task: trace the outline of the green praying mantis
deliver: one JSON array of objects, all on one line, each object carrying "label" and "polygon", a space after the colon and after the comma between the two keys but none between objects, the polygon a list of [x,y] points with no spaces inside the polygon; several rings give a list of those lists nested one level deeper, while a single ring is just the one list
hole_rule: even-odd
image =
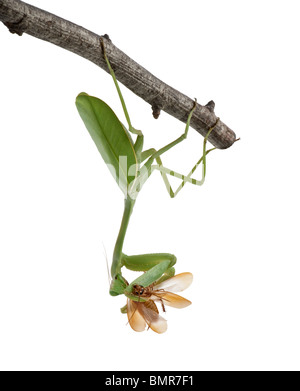
[{"label": "green praying mantis", "polygon": [[[122,124],[113,111],[104,101],[84,93],[80,93],[76,99],[76,105],[79,113],[85,125],[110,171],[124,194],[124,211],[118,236],[115,245],[111,269],[111,276],[110,295],[115,296],[124,294],[128,300],[127,305],[120,310],[128,313],[130,308],[131,318],[139,316],[134,315],[140,304],[146,304],[140,307],[140,314],[145,320],[149,327],[157,321],[157,309],[151,304],[153,297],[160,301],[163,307],[166,300],[162,298],[166,293],[164,287],[167,281],[175,281],[177,290],[184,289],[183,285],[189,285],[191,279],[188,272],[176,280],[174,265],[177,259],[173,254],[161,253],[134,255],[126,255],[123,251],[124,240],[129,222],[137,197],[143,186],[154,170],[159,171],[161,175],[168,193],[172,199],[179,193],[187,182],[199,186],[203,185],[206,174],[206,155],[216,148],[206,149],[207,140],[217,123],[210,128],[203,142],[202,156],[187,175],[180,174],[163,166],[161,156],[187,138],[191,119],[196,105],[196,99],[189,113],[184,132],[181,136],[158,150],[154,148],[143,150],[144,136],[142,132],[133,127],[117,80],[105,50],[104,39],[101,37],[101,45],[104,57],[116,88],[128,126],[128,129]],[[123,276],[121,271],[123,267],[133,271],[144,273],[129,284]],[[169,182],[168,174],[182,180],[179,186],[174,192]],[[193,173],[202,163],[202,178],[198,180],[192,178]],[[129,317],[129,324],[137,331],[143,327],[138,318],[134,326],[130,323],[131,319]],[[169,304],[179,296],[169,293]],[[188,283],[178,284],[179,280],[188,279]],[[159,328],[159,332],[165,331],[165,326]]]}]

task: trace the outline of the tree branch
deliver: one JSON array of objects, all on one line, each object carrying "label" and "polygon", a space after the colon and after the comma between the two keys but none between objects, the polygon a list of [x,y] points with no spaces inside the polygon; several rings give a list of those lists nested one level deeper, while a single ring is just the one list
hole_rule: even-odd
[{"label": "tree branch", "polygon": [[[40,39],[47,41],[79,55],[91,61],[108,72],[100,44],[100,36],[84,28],[57,16],[18,0],[0,0],[0,19],[8,28],[10,32],[20,35],[26,33]],[[157,119],[161,109],[183,122],[187,121],[188,115],[193,106],[194,101],[178,91],[164,83],[134,61],[109,41],[108,35],[104,38],[106,51],[118,80],[133,92],[152,106],[153,116]],[[210,101],[205,107],[197,103],[190,125],[201,134],[205,136],[209,129],[218,121],[214,112],[214,102]],[[223,149],[230,147],[236,139],[235,133],[219,120],[215,128],[209,137],[209,141],[218,148]]]}]

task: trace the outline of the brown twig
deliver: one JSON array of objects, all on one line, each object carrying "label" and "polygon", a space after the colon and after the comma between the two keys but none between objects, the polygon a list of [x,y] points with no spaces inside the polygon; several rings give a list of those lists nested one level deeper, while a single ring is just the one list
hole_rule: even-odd
[{"label": "brown twig", "polygon": [[[0,19],[8,28],[10,32],[20,35],[26,33],[40,39],[47,41],[79,55],[91,61],[108,72],[100,44],[100,36],[80,26],[33,6],[18,0],[0,0]],[[104,35],[106,51],[118,80],[133,92],[151,105],[154,117],[158,118],[161,109],[183,122],[187,121],[188,115],[194,104],[194,100],[186,96],[163,82],[134,61],[114,45],[106,35]],[[191,126],[204,136],[217,120],[214,110],[215,103],[211,101],[204,106],[197,104],[191,122]],[[208,140],[216,147],[222,149],[230,147],[236,140],[235,133],[220,120]]]}]

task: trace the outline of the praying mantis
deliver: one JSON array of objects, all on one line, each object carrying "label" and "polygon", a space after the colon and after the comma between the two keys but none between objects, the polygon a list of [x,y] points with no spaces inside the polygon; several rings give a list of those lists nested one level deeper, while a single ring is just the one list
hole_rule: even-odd
[{"label": "praying mantis", "polygon": [[[124,194],[124,211],[118,236],[115,245],[111,268],[111,283],[109,293],[113,296],[124,294],[127,298],[127,305],[120,310],[124,312],[130,312],[129,322],[136,331],[142,331],[143,323],[136,310],[140,310],[140,315],[152,329],[151,324],[157,322],[160,326],[153,331],[160,332],[165,332],[165,324],[158,318],[157,311],[151,302],[156,299],[169,305],[174,300],[180,302],[181,307],[191,303],[187,301],[179,296],[166,292],[163,287],[169,280],[179,292],[191,283],[191,276],[188,272],[174,277],[176,258],[173,254],[165,253],[159,253],[135,255],[126,255],[123,251],[124,240],[129,222],[137,197],[143,186],[154,170],[159,170],[170,198],[177,196],[187,182],[199,186],[204,184],[206,173],[206,155],[216,148],[206,149],[207,139],[217,123],[209,129],[203,143],[202,156],[187,175],[180,174],[163,166],[161,156],[187,138],[191,119],[196,105],[196,99],[189,113],[184,132],[181,136],[158,150],[154,148],[143,150],[144,136],[142,132],[133,127],[128,111],[117,80],[106,53],[104,40],[101,36],[101,46],[106,63],[114,83],[121,103],[128,127],[128,129],[122,124],[113,111],[104,101],[84,93],[80,93],[76,99],[76,107],[86,127],[119,187]],[[144,273],[129,284],[121,273],[123,267],[133,271]],[[168,174],[182,180],[179,186],[174,192],[169,182]],[[202,176],[199,181],[191,177],[200,164],[202,164]],[[145,287],[150,294],[145,295]],[[168,294],[168,304],[164,298]],[[133,323],[132,318],[136,318]]]}]

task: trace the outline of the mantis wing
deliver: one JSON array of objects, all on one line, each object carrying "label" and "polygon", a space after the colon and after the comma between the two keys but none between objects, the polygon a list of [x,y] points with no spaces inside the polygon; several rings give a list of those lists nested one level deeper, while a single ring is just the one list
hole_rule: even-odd
[{"label": "mantis wing", "polygon": [[95,97],[90,96],[85,93],[80,93],[76,99],[76,106],[83,121],[104,160],[122,191],[127,194],[128,187],[131,181],[128,172],[129,168],[135,166],[135,174],[131,180],[135,179],[138,169],[136,156],[131,138],[126,129],[119,120],[111,108],[103,101]]}]

